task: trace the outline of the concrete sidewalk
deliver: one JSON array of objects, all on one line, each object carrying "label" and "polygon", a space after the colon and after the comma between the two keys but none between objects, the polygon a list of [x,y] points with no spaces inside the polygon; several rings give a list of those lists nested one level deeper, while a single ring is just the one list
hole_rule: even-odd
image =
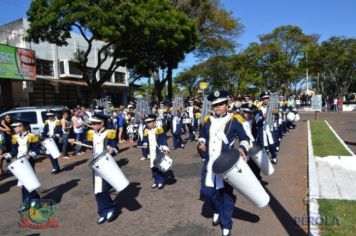
[{"label": "concrete sidewalk", "polygon": [[[18,220],[17,210],[21,199],[20,190],[16,185],[17,181],[14,177],[9,177],[0,181],[0,212],[1,216],[0,227],[0,235],[26,235],[30,234],[51,235],[115,235],[127,236],[131,235],[146,236],[176,235],[183,236],[198,236],[221,235],[221,228],[211,226],[211,210],[199,200],[201,160],[196,151],[196,143],[188,143],[185,149],[174,150],[171,154],[174,159],[174,172],[176,180],[172,177],[163,190],[151,189],[151,177],[149,162],[138,160],[141,156],[140,150],[127,144],[121,147],[121,152],[117,158],[119,164],[130,181],[129,187],[119,194],[113,192],[112,195],[117,202],[120,215],[115,221],[100,226],[96,225],[97,216],[96,211],[96,205],[92,188],[91,170],[87,167],[90,157],[90,153],[67,160],[60,159],[64,171],[56,175],[50,175],[50,164],[48,158],[36,166],[36,172],[43,185],[39,190],[42,197],[54,199],[58,204],[57,216],[60,227],[51,229],[35,230],[19,228],[17,224]],[[275,173],[269,177],[263,177],[268,183],[266,188],[272,198],[269,206],[261,209],[255,207],[241,195],[237,193],[237,203],[234,213],[233,235],[307,235],[307,209],[304,202],[307,192],[307,130],[305,122],[300,122],[295,130],[291,131],[283,140]]]},{"label": "concrete sidewalk", "polygon": [[330,156],[328,157],[315,157],[317,176],[318,176],[319,192],[319,198],[328,199],[356,200],[356,187],[355,183],[356,179],[356,158],[352,156]]}]

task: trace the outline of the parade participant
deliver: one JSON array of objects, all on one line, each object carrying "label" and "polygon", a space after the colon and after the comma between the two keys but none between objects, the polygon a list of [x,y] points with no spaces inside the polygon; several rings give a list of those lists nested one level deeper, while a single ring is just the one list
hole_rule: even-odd
[{"label": "parade participant", "polygon": [[196,121],[194,115],[195,111],[194,100],[189,100],[189,105],[186,109],[189,120],[190,120],[188,124],[187,125],[188,127],[189,137],[188,137],[190,141],[194,141],[195,139],[193,132],[197,131],[196,130]]},{"label": "parade participant", "polygon": [[[53,138],[58,148],[59,144],[59,139],[63,134],[61,121],[57,119],[56,118],[54,111],[48,111],[46,114],[49,118],[45,121],[43,130],[42,135],[43,138]],[[49,155],[52,166],[52,169],[51,174],[56,174],[60,172],[60,167],[58,163],[58,159],[54,159],[51,155]]]},{"label": "parade participant", "polygon": [[173,118],[171,124],[172,127],[171,128],[173,143],[173,149],[182,148],[184,148],[184,142],[181,136],[183,127],[183,120],[181,112],[181,108],[177,108],[177,114],[173,116]]},{"label": "parade participant", "polygon": [[213,220],[212,224],[215,226],[220,224],[223,236],[231,235],[232,223],[232,216],[236,199],[233,193],[233,189],[228,183],[224,182],[223,177],[214,173],[212,169],[212,165],[222,152],[224,152],[232,148],[234,144],[235,137],[238,137],[240,142],[239,150],[241,158],[247,161],[247,156],[246,154],[250,146],[249,143],[249,139],[242,126],[235,117],[227,112],[228,93],[225,91],[216,91],[208,96],[208,100],[211,101],[213,111],[210,116],[205,117],[200,131],[200,135],[198,147],[198,151],[204,158],[201,180],[201,193],[207,203],[210,204],[213,211]]},{"label": "parade participant", "polygon": [[143,146],[144,137],[145,123],[144,125],[143,120],[146,118],[142,116],[139,118],[141,118],[138,124],[137,132],[138,136],[137,141],[137,145],[141,147],[142,157],[141,156],[140,160],[145,160],[149,159],[148,157],[147,148],[142,148]]},{"label": "parade participant", "polygon": [[[116,131],[106,129],[106,123],[109,116],[105,115],[102,113],[97,113],[88,119],[92,128],[92,130],[87,131],[87,138],[88,144],[93,144],[93,157],[94,159],[99,155],[106,150],[112,155],[116,155],[118,153],[116,135]],[[114,220],[117,214],[116,203],[111,199],[110,193],[111,185],[102,178],[94,171],[94,191],[98,209],[98,213],[99,217],[97,224],[102,224],[106,221],[110,222]],[[71,140],[72,143],[75,140]]]},{"label": "parade participant", "polygon": [[259,113],[260,114],[256,115],[256,120],[259,125],[258,134],[258,142],[263,144],[266,150],[266,151],[271,153],[271,161],[273,164],[277,164],[277,154],[275,142],[274,143],[273,137],[270,126],[266,121],[267,111],[270,97],[270,93],[268,92],[263,92],[260,96],[262,100],[262,102],[259,108]]},{"label": "parade participant", "polygon": [[[251,143],[258,142],[256,141],[257,137],[257,124],[255,119],[254,118],[254,114],[257,109],[255,105],[250,102],[246,102],[246,103],[241,104],[240,108],[241,116],[240,114],[236,115],[237,120],[241,123],[244,129],[246,134],[249,138]],[[261,175],[261,171],[259,168],[251,158],[249,158],[248,162],[247,162],[253,172],[257,178],[257,179],[261,181],[262,179]]]},{"label": "parade participant", "polygon": [[153,114],[147,116],[145,120],[146,126],[144,133],[143,145],[147,147],[147,151],[150,156],[150,166],[153,178],[154,178],[154,182],[151,187],[154,188],[158,187],[158,189],[163,189],[165,184],[165,174],[156,167],[155,164],[156,159],[159,154],[161,154],[157,152],[169,152],[169,148],[168,148],[166,135],[164,132],[163,128],[155,127],[156,116]]},{"label": "parade participant", "polygon": [[[14,130],[15,134],[12,137],[12,145],[11,156],[19,158],[24,156],[30,163],[34,170],[35,164],[35,160],[40,151],[40,136],[36,135],[29,132],[29,126],[30,122],[26,120],[20,119],[13,122],[11,126]],[[35,190],[30,192],[24,187],[20,181],[19,181],[17,186],[21,186],[22,196],[22,206],[20,211],[26,211],[29,207],[29,203],[32,199],[36,199],[40,198],[39,194]]]}]

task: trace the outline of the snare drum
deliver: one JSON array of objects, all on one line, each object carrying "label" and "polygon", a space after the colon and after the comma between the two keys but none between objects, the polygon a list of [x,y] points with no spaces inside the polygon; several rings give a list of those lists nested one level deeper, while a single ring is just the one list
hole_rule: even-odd
[{"label": "snare drum", "polygon": [[213,172],[222,176],[226,182],[228,182],[232,187],[238,191],[254,204],[257,207],[265,207],[269,203],[270,197],[260,183],[248,165],[239,155],[239,151],[235,149],[230,149],[219,156],[215,161],[213,165]]},{"label": "snare drum", "polygon": [[168,156],[164,154],[160,155],[157,155],[154,165],[159,168],[162,172],[166,172],[172,168],[173,160]]},{"label": "snare drum", "polygon": [[20,181],[29,192],[31,192],[35,190],[41,186],[41,185],[29,161],[24,157],[20,157],[12,162],[7,168],[11,171],[14,176]]},{"label": "snare drum", "polygon": [[119,192],[123,190],[129,185],[129,181],[128,180],[117,164],[112,156],[106,151],[105,151],[95,157],[89,164],[89,168],[90,167],[97,173],[114,188]]},{"label": "snare drum", "polygon": [[48,153],[49,154],[54,158],[52,159],[56,159],[61,156],[61,154],[53,138],[46,138],[42,143],[42,144],[45,148]]}]

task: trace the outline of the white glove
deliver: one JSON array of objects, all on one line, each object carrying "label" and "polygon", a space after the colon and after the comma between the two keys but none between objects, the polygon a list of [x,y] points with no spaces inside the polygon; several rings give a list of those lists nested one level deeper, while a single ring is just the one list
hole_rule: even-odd
[{"label": "white glove", "polygon": [[169,154],[170,151],[168,147],[168,146],[163,145],[162,144],[161,149],[163,152],[168,152]]},{"label": "white glove", "polygon": [[7,160],[5,161],[10,161],[12,159],[12,155],[10,153],[6,153],[2,156]]},{"label": "white glove", "polygon": [[28,154],[30,157],[35,158],[37,157],[37,155],[34,151],[30,151]]}]

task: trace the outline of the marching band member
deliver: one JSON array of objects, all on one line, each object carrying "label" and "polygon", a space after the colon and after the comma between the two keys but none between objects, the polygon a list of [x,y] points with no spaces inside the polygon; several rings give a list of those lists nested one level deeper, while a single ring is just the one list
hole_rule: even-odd
[{"label": "marching band member", "polygon": [[273,164],[277,164],[277,155],[275,143],[273,139],[273,135],[272,134],[270,125],[266,122],[267,111],[270,97],[270,93],[269,92],[265,92],[261,94],[262,102],[259,109],[259,114],[256,115],[256,121],[259,123],[258,138],[259,143],[263,143],[264,147],[265,147],[266,151],[271,153],[271,161]]},{"label": "marching band member", "polygon": [[194,142],[195,138],[193,134],[196,130],[196,126],[195,111],[196,109],[194,105],[194,100],[189,100],[189,106],[186,108],[188,117],[190,119],[190,123],[187,124],[189,133],[189,140]]},{"label": "marching band member", "polygon": [[[240,109],[241,114],[236,115],[237,120],[241,123],[244,129],[246,134],[249,138],[251,143],[257,142],[257,124],[255,119],[254,118],[254,112],[258,109],[255,105],[250,102],[246,102],[246,103],[241,104]],[[249,166],[257,178],[257,179],[261,181],[262,179],[261,175],[261,171],[260,169],[250,157],[247,163],[248,163]]]},{"label": "marching band member", "polygon": [[183,119],[181,115],[181,111],[179,107],[177,110],[177,114],[173,116],[173,118],[171,124],[172,127],[171,128],[173,143],[173,149],[177,149],[178,147],[183,148],[184,148],[184,142],[181,136],[182,131],[183,127]]},{"label": "marching band member", "polygon": [[[143,146],[143,138],[144,138],[143,134],[145,129],[145,125],[144,125],[142,120],[140,120],[138,124],[135,124],[138,126],[137,133],[138,133],[137,144],[139,146]],[[141,148],[142,156],[140,159],[141,160],[148,160],[148,157],[147,148]],[[144,119],[143,117],[142,119]]]},{"label": "marching band member", "polygon": [[227,236],[231,235],[232,223],[232,216],[236,199],[233,193],[233,189],[228,183],[224,182],[222,177],[213,173],[212,167],[214,162],[221,153],[232,148],[234,144],[235,137],[239,138],[240,144],[239,151],[242,158],[247,162],[247,156],[246,154],[250,146],[249,139],[242,126],[235,117],[227,112],[227,99],[228,93],[225,91],[217,91],[207,97],[209,101],[211,101],[213,111],[212,115],[205,117],[200,132],[198,148],[199,153],[205,157],[203,164],[201,183],[201,192],[208,204],[210,204],[213,210],[213,220],[212,224],[215,226],[220,224],[223,236]]},{"label": "marching band member", "polygon": [[169,152],[169,148],[168,148],[166,135],[164,132],[163,128],[155,127],[156,116],[152,114],[147,116],[145,120],[146,126],[144,133],[143,145],[147,147],[147,151],[150,156],[150,164],[152,175],[154,179],[154,182],[151,187],[154,188],[158,187],[158,189],[163,189],[165,184],[165,174],[156,167],[155,168],[155,163],[157,156],[157,152]]},{"label": "marching band member", "polygon": [[[43,139],[44,138],[53,138],[58,148],[59,143],[59,139],[63,134],[62,125],[60,120],[56,119],[55,113],[52,111],[50,111],[45,114],[49,117],[48,118],[45,122],[42,134]],[[51,155],[49,155],[52,166],[52,169],[51,174],[56,174],[60,172],[60,167],[58,163],[58,159],[54,159]]]},{"label": "marching band member", "polygon": [[[118,153],[116,135],[116,131],[112,130],[106,129],[106,123],[109,116],[107,116],[102,113],[97,113],[90,117],[89,119],[92,129],[87,132],[87,141],[93,144],[93,158],[95,158],[100,154],[106,150],[113,156]],[[110,222],[114,220],[117,214],[116,203],[111,199],[110,193],[111,185],[102,178],[94,171],[94,191],[98,209],[98,213],[99,217],[97,224],[102,224],[106,221]]]},{"label": "marching band member", "polygon": [[[17,120],[12,123],[10,127],[13,127],[15,133],[12,137],[12,145],[11,156],[19,158],[25,156],[29,161],[34,170],[35,164],[35,159],[40,151],[40,136],[36,135],[29,132],[29,126],[30,122],[26,120]],[[22,208],[18,211],[26,211],[29,207],[29,203],[32,199],[36,199],[40,198],[39,194],[35,190],[30,192],[24,187],[20,181],[19,181],[17,186],[21,186],[22,196]]]}]

